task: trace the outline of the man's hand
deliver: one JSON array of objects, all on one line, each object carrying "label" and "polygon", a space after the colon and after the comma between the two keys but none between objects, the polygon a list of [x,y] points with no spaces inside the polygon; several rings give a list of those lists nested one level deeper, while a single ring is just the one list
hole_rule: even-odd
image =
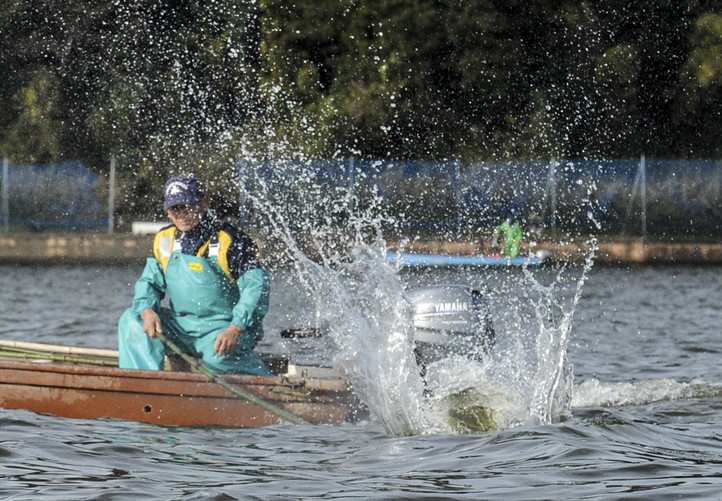
[{"label": "man's hand", "polygon": [[239,341],[242,334],[242,329],[234,324],[232,324],[220,333],[217,338],[214,345],[214,350],[220,355],[230,355],[234,350]]},{"label": "man's hand", "polygon": [[155,338],[157,332],[162,332],[161,320],[158,314],[151,308],[147,308],[142,312],[141,317],[143,324],[143,331],[152,338]]}]

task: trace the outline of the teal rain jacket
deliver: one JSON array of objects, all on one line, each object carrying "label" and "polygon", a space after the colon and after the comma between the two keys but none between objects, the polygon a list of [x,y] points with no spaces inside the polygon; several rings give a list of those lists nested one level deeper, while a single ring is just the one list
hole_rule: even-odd
[{"label": "teal rain jacket", "polygon": [[[162,369],[165,346],[156,338],[151,338],[142,331],[141,312],[150,307],[160,315],[164,333],[191,354],[200,356],[212,372],[223,373],[271,374],[254,349],[263,336],[262,320],[268,310],[270,287],[268,273],[259,267],[246,271],[234,281],[227,263],[222,262],[227,250],[227,244],[233,240],[221,231],[219,250],[214,253],[212,244],[207,256],[186,254],[175,248],[162,249],[163,238],[175,237],[175,227],[170,227],[156,235],[155,257],[148,258],[144,271],[136,284],[133,306],[124,313],[119,322],[119,350],[121,367],[154,370]],[[222,356],[217,354],[213,348],[217,335],[232,323],[240,327],[244,332],[232,355]],[[161,307],[161,302],[167,293],[170,301],[170,308]],[[202,253],[210,247],[204,244],[198,253]]]}]

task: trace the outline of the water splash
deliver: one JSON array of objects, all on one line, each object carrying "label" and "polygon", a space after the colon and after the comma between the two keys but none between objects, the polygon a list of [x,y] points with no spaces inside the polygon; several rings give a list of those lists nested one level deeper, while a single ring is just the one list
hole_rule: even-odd
[{"label": "water splash", "polygon": [[574,408],[593,407],[617,407],[643,405],[661,401],[667,401],[683,399],[710,398],[722,396],[722,384],[697,380],[686,383],[666,378],[656,378],[637,382],[609,383],[602,383],[595,379],[587,380],[575,388],[574,396],[571,404]]},{"label": "water splash", "polygon": [[402,263],[389,264],[383,230],[396,222],[385,212],[385,199],[375,195],[361,201],[350,188],[325,185],[300,164],[284,163],[269,171],[260,166],[246,166],[238,181],[267,225],[276,252],[280,249],[315,303],[317,321],[325,327],[334,347],[333,360],[377,421],[392,435],[478,431],[522,425],[557,422],[569,414],[572,395],[572,369],[566,353],[575,308],[594,257],[591,251],[580,270],[567,264],[538,272],[525,268],[498,278],[503,285],[495,295],[495,301],[504,305],[496,308],[499,333],[503,333],[497,347],[483,359],[446,359],[430,365],[423,380],[414,357],[413,311],[405,292]]},{"label": "water splash", "polygon": [[558,273],[552,286],[544,287],[530,277],[530,281],[538,291],[537,316],[539,331],[537,350],[539,365],[536,377],[532,380],[536,390],[532,401],[533,415],[543,423],[555,422],[568,415],[572,396],[573,373],[571,364],[567,356],[567,348],[572,329],[573,314],[581,296],[584,283],[593,263],[597,241],[592,241],[591,250],[587,257],[580,277],[573,280],[576,284],[569,306],[565,307],[557,293],[557,286],[565,281],[566,266]]},{"label": "water splash", "polygon": [[495,305],[492,309],[497,323],[497,344],[486,357],[480,360],[472,360],[461,357],[443,360],[430,366],[426,378],[433,395],[427,402],[434,422],[438,428],[450,423],[456,432],[469,432],[508,428],[521,425],[532,425],[556,423],[570,416],[573,391],[573,370],[567,355],[567,347],[572,331],[574,311],[579,300],[586,277],[592,265],[594,252],[590,252],[580,270],[572,270],[568,264],[563,264],[552,272],[522,269],[520,273],[504,273],[500,279],[504,282],[505,290],[491,291],[490,298],[495,298]]},{"label": "water splash", "polygon": [[[423,385],[413,355],[413,336],[412,313],[400,280],[394,269],[386,261],[386,244],[380,235],[380,227],[384,218],[380,199],[375,198],[367,208],[356,213],[346,213],[347,209],[356,205],[354,196],[342,190],[336,199],[308,178],[290,188],[287,179],[303,179],[289,174],[287,169],[283,176],[266,179],[258,175],[241,177],[241,182],[272,228],[273,234],[283,244],[300,281],[314,299],[318,322],[329,327],[327,333],[336,348],[335,365],[341,370],[360,398],[389,433],[396,435],[414,435],[429,428],[421,408]],[[284,212],[284,206],[269,194],[280,189],[274,182],[294,190],[295,196],[302,198],[304,207],[331,207],[327,213],[319,212],[310,221]],[[340,217],[345,221],[345,230],[330,222]],[[256,189],[248,190],[248,182],[254,182]],[[316,256],[316,261],[307,257],[311,252]],[[298,185],[303,185],[304,189],[298,192]]]}]

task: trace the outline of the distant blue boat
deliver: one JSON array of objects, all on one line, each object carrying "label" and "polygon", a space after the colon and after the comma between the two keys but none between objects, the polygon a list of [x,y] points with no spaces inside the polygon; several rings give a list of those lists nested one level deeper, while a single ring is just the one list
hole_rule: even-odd
[{"label": "distant blue boat", "polygon": [[546,260],[537,256],[518,256],[514,257],[498,256],[486,256],[480,255],[476,256],[456,255],[420,254],[388,252],[388,261],[392,263],[401,262],[404,266],[419,267],[451,267],[458,266],[491,267],[508,266],[519,267],[528,266],[526,267],[541,266]]}]

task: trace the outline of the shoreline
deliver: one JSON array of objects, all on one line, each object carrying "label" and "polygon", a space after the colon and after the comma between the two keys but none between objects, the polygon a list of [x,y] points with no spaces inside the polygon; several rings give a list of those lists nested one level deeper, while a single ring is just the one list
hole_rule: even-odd
[{"label": "shoreline", "polygon": [[[142,262],[151,254],[153,235],[109,234],[44,233],[14,233],[0,234],[0,264],[118,264]],[[598,241],[595,264],[617,265],[630,264],[722,264],[722,243],[678,242],[665,242],[638,239],[626,241]],[[391,240],[388,245],[392,249],[403,247],[405,252],[426,253],[448,255],[477,255],[493,253],[487,245],[464,242],[419,241],[403,244]],[[584,242],[553,242],[545,241],[525,251],[545,250],[553,260],[578,261],[588,254],[589,246]],[[265,243],[259,242],[262,254]]]}]

